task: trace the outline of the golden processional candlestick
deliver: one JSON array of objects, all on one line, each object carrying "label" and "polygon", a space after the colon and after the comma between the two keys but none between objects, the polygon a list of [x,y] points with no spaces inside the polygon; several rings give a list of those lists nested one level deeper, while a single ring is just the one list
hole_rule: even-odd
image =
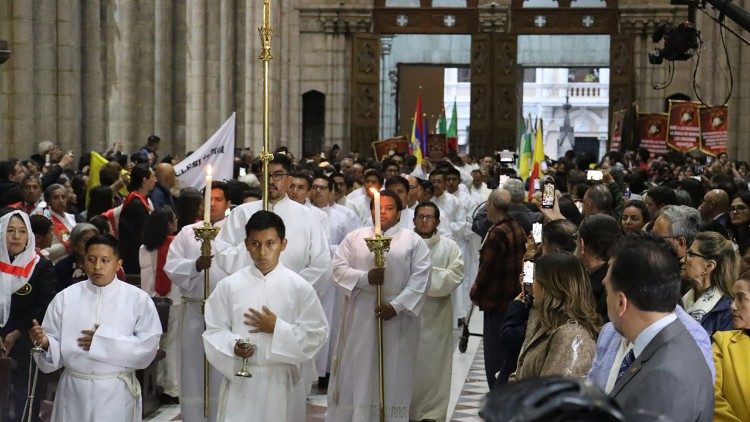
[{"label": "golden processional candlestick", "polygon": [[[216,238],[220,227],[214,226],[210,223],[210,219],[205,219],[202,227],[196,227],[194,230],[196,240],[201,242],[201,257],[210,257],[212,250],[211,241]],[[209,417],[209,365],[206,357],[204,353],[203,371],[204,383],[204,417]],[[204,269],[204,286],[202,306],[202,313],[205,319],[205,304],[210,292],[210,268]],[[209,192],[211,189],[210,184],[206,188]]]},{"label": "golden processional candlestick", "polygon": [[270,69],[270,62],[273,58],[271,51],[271,40],[273,32],[270,22],[270,0],[264,0],[263,5],[263,26],[258,29],[261,41],[261,50],[259,58],[263,63],[263,150],[259,157],[263,164],[263,209],[267,211],[269,207],[268,191],[269,185],[268,162],[273,159],[273,155],[269,150],[269,91]]},{"label": "golden processional candlestick", "polygon": [[[378,355],[379,377],[379,397],[380,401],[379,408],[380,421],[385,422],[385,393],[384,370],[383,322],[382,317],[376,317],[377,325],[377,339]],[[375,268],[385,268],[385,252],[389,250],[392,238],[383,236],[376,232],[375,236],[371,238],[365,238],[369,250],[374,253],[374,262]],[[382,285],[376,285],[376,308],[382,306],[383,301],[382,294]]]}]

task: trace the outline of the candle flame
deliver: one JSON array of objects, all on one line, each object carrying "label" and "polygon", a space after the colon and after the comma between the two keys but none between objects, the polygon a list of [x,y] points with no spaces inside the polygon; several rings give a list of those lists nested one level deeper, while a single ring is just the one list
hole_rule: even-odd
[{"label": "candle flame", "polygon": [[212,168],[210,164],[207,167],[206,174],[210,176],[212,173]]},{"label": "candle flame", "polygon": [[372,194],[375,195],[379,195],[379,191],[375,188],[374,187],[369,189]]}]

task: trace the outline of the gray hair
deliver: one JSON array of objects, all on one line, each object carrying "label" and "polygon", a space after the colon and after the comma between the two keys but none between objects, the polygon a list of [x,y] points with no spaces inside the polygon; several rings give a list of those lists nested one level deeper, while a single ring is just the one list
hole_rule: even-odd
[{"label": "gray hair", "polygon": [[526,192],[524,187],[524,183],[520,180],[516,179],[508,179],[502,186],[502,188],[509,192],[511,198],[511,202],[515,203],[519,203],[523,202]]},{"label": "gray hair", "polygon": [[54,143],[52,141],[46,140],[47,141],[43,141],[39,142],[37,151],[39,155],[43,154],[46,154],[50,149],[54,147]]},{"label": "gray hair", "polygon": [[70,233],[70,245],[76,245],[81,239],[86,232],[91,231],[95,232],[95,234],[99,234],[99,231],[97,227],[89,223],[80,223],[73,227]]},{"label": "gray hair", "polygon": [[685,237],[687,245],[692,244],[694,238],[698,232],[701,221],[700,214],[698,210],[689,206],[681,205],[666,205],[661,211],[660,215],[669,221],[670,225],[670,235],[673,237]]},{"label": "gray hair", "polygon": [[511,204],[503,198],[502,190],[508,191],[504,188],[499,188],[492,191],[489,196],[487,202],[492,204],[495,208],[499,210],[507,213]]}]

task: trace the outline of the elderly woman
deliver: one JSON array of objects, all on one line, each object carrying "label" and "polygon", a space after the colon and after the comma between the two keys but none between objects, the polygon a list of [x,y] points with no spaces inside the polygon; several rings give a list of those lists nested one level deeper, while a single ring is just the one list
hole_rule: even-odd
[{"label": "elderly woman", "polygon": [[[0,335],[2,342],[0,349],[2,356],[11,358],[18,364],[12,370],[10,379],[13,386],[10,407],[3,410],[8,413],[13,408],[15,417],[11,418],[9,414],[0,415],[1,420],[20,420],[26,402],[30,351],[32,345],[27,334],[32,325],[32,319],[42,320],[48,305],[56,293],[55,287],[55,275],[50,261],[36,253],[29,217],[23,212],[15,210],[0,217]],[[41,381],[37,383],[36,397],[43,397],[46,383]],[[40,399],[35,404],[33,421],[39,420],[38,415]]]},{"label": "elderly woman", "polygon": [[70,255],[55,264],[55,270],[57,277],[57,290],[61,291],[70,286],[80,281],[86,280],[87,276],[84,272],[84,265],[85,245],[88,240],[97,234],[99,234],[99,230],[93,225],[88,223],[80,223],[73,228],[70,235],[70,240],[72,251]]},{"label": "elderly woman", "polygon": [[530,315],[525,338],[518,359],[516,372],[510,377],[511,381],[528,378],[556,375],[574,377],[584,377],[590,369],[596,350],[595,338],[599,328],[599,318],[595,310],[595,304],[587,272],[581,260],[568,252],[555,252],[540,256],[535,262],[535,275],[532,287],[533,295],[533,309]]},{"label": "elderly woman", "polygon": [[750,354],[750,273],[744,273],[733,285],[734,299],[730,307],[735,331],[716,332],[713,336],[714,361],[716,368],[716,380],[714,388],[715,401],[714,422],[730,422],[750,421],[750,403],[747,398],[750,387],[750,362],[748,358]]},{"label": "elderly woman", "polygon": [[74,216],[66,212],[67,208],[67,196],[66,187],[60,184],[53,184],[44,189],[44,197],[47,207],[44,211],[44,215],[52,221],[53,225],[53,244],[42,252],[55,264],[70,253],[70,232],[76,224]]},{"label": "elderly woman", "polygon": [[739,255],[734,249],[733,243],[716,232],[702,232],[697,234],[681,261],[682,267],[682,276],[692,281],[692,288],[682,297],[684,309],[701,324],[710,336],[717,331],[723,331],[731,329],[732,318],[730,309],[732,285],[739,275]]}]

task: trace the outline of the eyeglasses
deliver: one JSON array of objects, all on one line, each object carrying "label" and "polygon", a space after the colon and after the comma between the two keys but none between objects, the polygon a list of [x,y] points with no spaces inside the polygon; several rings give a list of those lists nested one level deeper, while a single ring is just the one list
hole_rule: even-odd
[{"label": "eyeglasses", "polygon": [[330,187],[326,186],[318,185],[313,185],[311,189],[314,191],[328,191]]},{"label": "eyeglasses", "polygon": [[746,206],[738,206],[734,207],[730,207],[729,210],[730,213],[741,213],[745,212],[750,208]]},{"label": "eyeglasses", "polygon": [[271,179],[275,181],[279,181],[283,179],[282,178],[288,175],[288,173],[273,173],[269,175]]},{"label": "eyeglasses", "polygon": [[711,258],[709,257],[696,252],[688,249],[686,252],[686,256],[691,257],[700,257],[706,260],[710,260]]},{"label": "eyeglasses", "polygon": [[428,215],[417,214],[416,216],[415,214],[415,219],[417,220],[430,221],[436,219],[436,216]]}]

